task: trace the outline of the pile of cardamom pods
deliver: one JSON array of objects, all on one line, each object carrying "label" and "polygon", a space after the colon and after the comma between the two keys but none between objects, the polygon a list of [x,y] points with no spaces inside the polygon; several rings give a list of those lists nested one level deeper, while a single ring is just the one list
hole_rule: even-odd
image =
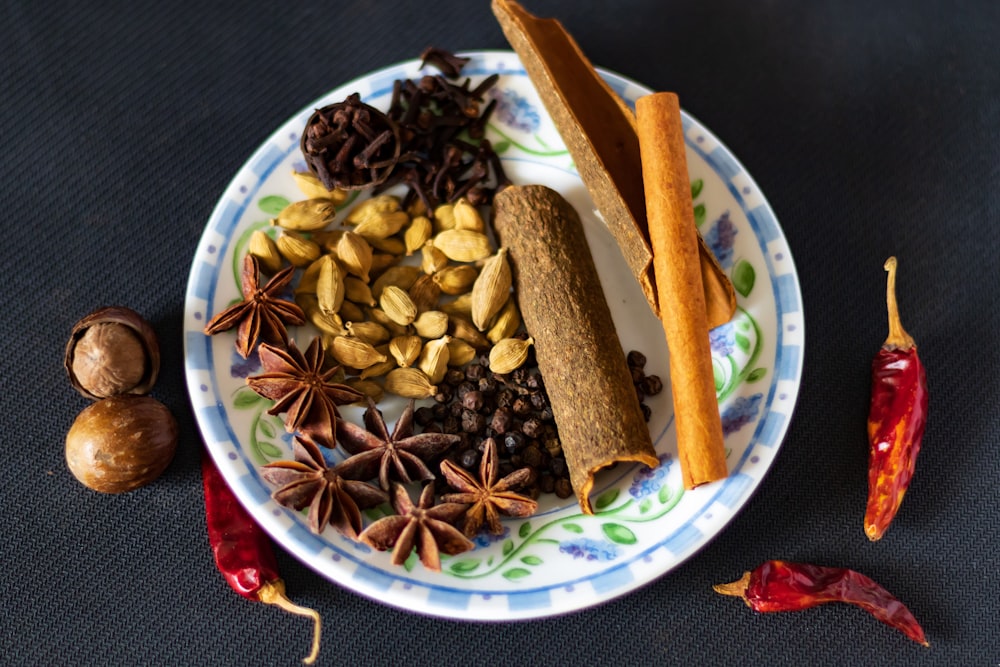
[{"label": "pile of cardamom pods", "polygon": [[426,210],[419,198],[405,210],[399,197],[383,193],[363,200],[349,208],[338,225],[333,224],[350,197],[346,190],[328,191],[312,173],[295,172],[292,176],[306,198],[290,204],[271,221],[271,229],[252,232],[247,251],[258,258],[262,271],[273,274],[289,263],[303,270],[295,290],[295,300],[321,334],[327,358],[344,369],[346,383],[379,402],[386,393],[417,399],[434,397],[449,367],[461,367],[488,352],[491,371],[500,374],[510,373],[525,362],[533,339],[515,335],[522,322],[512,287],[512,275],[505,248],[495,248],[480,211],[464,198]]}]

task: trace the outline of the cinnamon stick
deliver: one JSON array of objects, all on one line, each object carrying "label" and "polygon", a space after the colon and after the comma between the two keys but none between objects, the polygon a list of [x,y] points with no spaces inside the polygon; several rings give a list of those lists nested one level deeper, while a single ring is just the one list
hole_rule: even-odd
[{"label": "cinnamon stick", "polygon": [[648,224],[653,256],[654,276],[661,308],[660,313],[669,350],[670,379],[672,388],[679,457],[685,488],[691,488],[726,477],[727,471],[721,422],[715,388],[698,246],[698,237],[691,199],[679,102],[674,93],[657,93],[637,99],[637,122]]},{"label": "cinnamon stick", "polygon": [[[510,44],[521,60],[545,107],[573,158],[581,177],[655,314],[660,317],[662,308],[657,297],[652,265],[652,254],[645,208],[639,145],[634,114],[596,70],[575,41],[557,19],[535,17],[514,0],[492,0],[492,10]],[[733,285],[711,251],[698,235],[703,287],[708,319],[712,327],[727,323],[735,313],[736,299]]]},{"label": "cinnamon stick", "polygon": [[543,185],[509,186],[494,197],[493,225],[502,247],[507,247],[523,322],[533,338],[537,363],[544,379],[573,488],[584,512],[593,513],[589,498],[597,471],[619,461],[638,461],[655,468],[659,464],[594,262],[577,212],[561,195]]}]

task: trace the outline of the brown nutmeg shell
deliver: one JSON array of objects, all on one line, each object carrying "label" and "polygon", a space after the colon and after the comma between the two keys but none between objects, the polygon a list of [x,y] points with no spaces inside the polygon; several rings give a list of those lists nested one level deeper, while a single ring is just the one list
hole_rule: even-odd
[{"label": "brown nutmeg shell", "polygon": [[113,494],[127,492],[145,485],[159,477],[173,459],[178,441],[178,424],[168,408],[157,400],[147,396],[122,395],[102,399],[86,407],[78,416],[69,430],[66,440],[66,458],[69,469],[82,484],[96,491]]},{"label": "brown nutmeg shell", "polygon": [[150,392],[157,379],[160,366],[160,356],[158,339],[151,325],[135,311],[123,306],[109,306],[93,311],[75,324],[65,350],[64,365],[72,385],[85,397],[96,400],[122,394],[144,395]]}]

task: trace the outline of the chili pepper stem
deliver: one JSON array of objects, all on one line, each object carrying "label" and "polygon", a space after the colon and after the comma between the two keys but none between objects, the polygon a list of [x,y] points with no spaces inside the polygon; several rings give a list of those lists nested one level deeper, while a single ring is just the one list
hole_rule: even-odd
[{"label": "chili pepper stem", "polygon": [[911,349],[915,344],[914,339],[906,332],[901,323],[899,315],[895,289],[897,261],[896,256],[890,256],[884,264],[884,269],[888,272],[886,298],[889,328],[889,332],[883,347],[905,350]]},{"label": "chili pepper stem", "polygon": [[723,595],[740,597],[748,606],[752,606],[747,598],[746,593],[750,583],[751,574],[748,570],[741,578],[733,582],[713,585],[713,589],[718,593]]},{"label": "chili pepper stem", "polygon": [[314,634],[310,654],[303,659],[303,663],[309,665],[315,662],[319,654],[321,630],[321,618],[319,613],[315,610],[297,605],[288,598],[285,593],[285,585],[283,579],[277,579],[273,581],[265,582],[258,591],[258,597],[261,602],[276,606],[290,613],[311,618],[314,622]]}]

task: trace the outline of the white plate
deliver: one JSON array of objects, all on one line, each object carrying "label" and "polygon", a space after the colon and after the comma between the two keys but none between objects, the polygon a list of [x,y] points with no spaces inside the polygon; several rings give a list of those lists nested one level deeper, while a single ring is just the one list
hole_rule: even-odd
[{"label": "white plate", "polygon": [[[597,479],[594,516],[582,515],[574,499],[545,498],[535,517],[505,521],[506,533],[499,538],[480,537],[476,550],[445,559],[440,574],[428,571],[412,558],[406,566],[391,566],[388,555],[349,540],[330,528],[318,536],[309,532],[303,516],[277,505],[257,470],[264,461],[291,457],[290,441],[279,420],[266,414],[268,405],[245,387],[244,378],[258,369],[234,353],[234,332],[208,337],[201,332],[207,320],[239,296],[238,269],[250,231],[262,228],[284,202],[302,198],[289,174],[305,166],[297,146],[301,131],[312,110],[358,92],[367,103],[386,109],[394,80],[419,76],[419,60],[388,67],[344,85],[306,107],[274,133],[239,170],[213,212],[193,259],[185,305],[185,364],[190,397],[206,445],[241,502],[280,545],[328,579],[367,597],[407,610],[455,619],[508,620],[549,616],[586,608],[626,593],[672,570],[701,549],[733,519],[772,464],[786,431],[800,387],[804,325],[798,281],[791,254],[774,215],[749,174],[708,130],[685,114],[684,124],[691,181],[702,185],[694,201],[702,221],[701,232],[737,285],[739,311],[733,322],[711,332],[730,474],[726,480],[684,492],[677,460],[664,336],[613,240],[599,220],[559,136],[515,54],[508,52],[473,52],[462,74],[476,81],[496,71],[502,75],[491,93],[499,99],[488,132],[510,178],[517,184],[542,183],[562,193],[579,211],[624,348],[648,355],[647,373],[659,373],[668,389],[648,401],[652,409],[651,432],[662,466],[621,466]],[[650,90],[614,73],[601,74],[629,104]],[[293,330],[303,348],[313,332]],[[348,407],[344,416],[361,416]],[[396,418],[390,405],[386,420]]]}]

